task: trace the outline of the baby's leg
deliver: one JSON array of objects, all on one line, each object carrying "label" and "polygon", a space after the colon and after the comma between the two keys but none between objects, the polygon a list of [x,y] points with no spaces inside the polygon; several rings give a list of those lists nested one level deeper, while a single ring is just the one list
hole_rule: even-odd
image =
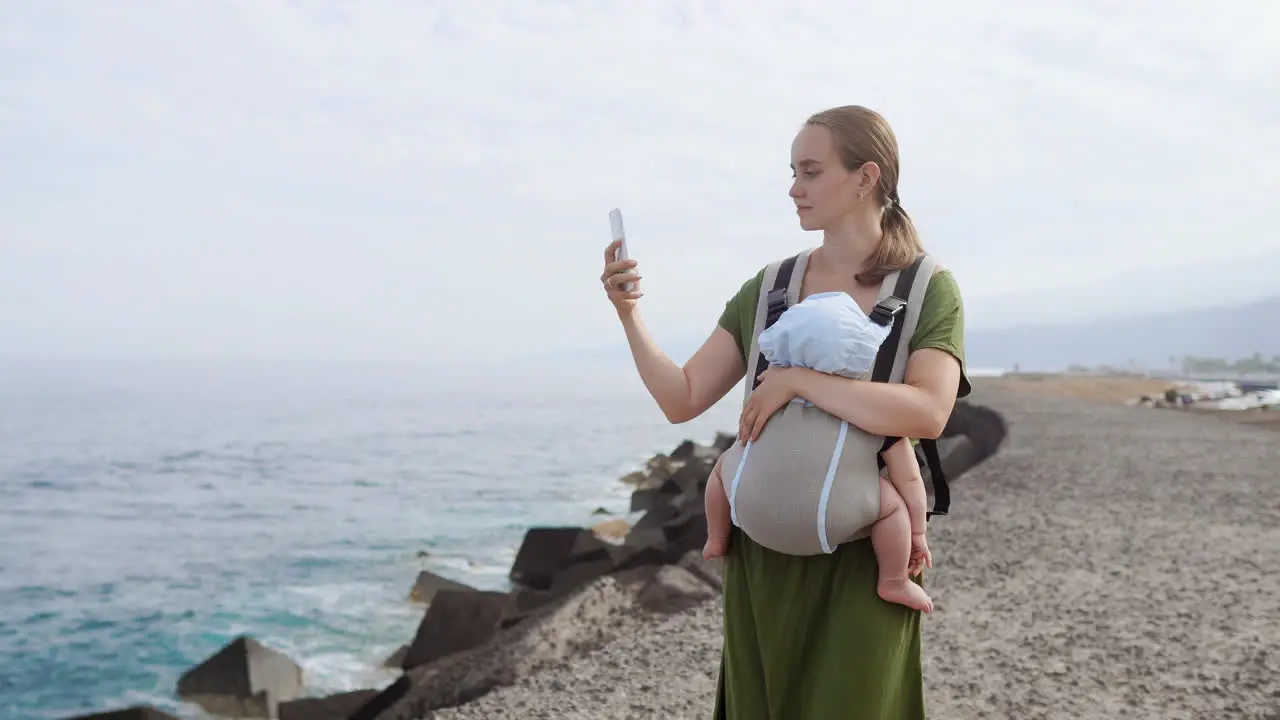
[{"label": "baby's leg", "polygon": [[872,526],[871,539],[879,567],[878,594],[883,600],[904,605],[927,613],[932,611],[932,601],[922,587],[908,578],[908,571],[911,549],[911,524],[906,505],[898,491],[888,479],[880,477],[881,506],[879,520]]},{"label": "baby's leg", "polygon": [[721,472],[721,464],[718,460],[710,474],[704,495],[704,503],[708,529],[708,538],[703,551],[704,559],[710,559],[723,556],[727,549],[731,525],[731,511]]}]

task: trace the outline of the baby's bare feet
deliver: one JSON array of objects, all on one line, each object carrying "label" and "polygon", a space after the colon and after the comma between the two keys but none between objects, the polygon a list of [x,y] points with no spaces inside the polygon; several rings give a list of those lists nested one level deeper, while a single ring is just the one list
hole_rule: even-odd
[{"label": "baby's bare feet", "polygon": [[703,553],[703,558],[709,560],[724,556],[727,549],[728,541],[728,536],[722,537],[709,537],[704,546]]},{"label": "baby's bare feet", "polygon": [[932,600],[922,587],[904,577],[900,579],[884,579],[879,581],[877,590],[880,597],[887,602],[900,604],[925,613],[930,613],[933,607]]}]

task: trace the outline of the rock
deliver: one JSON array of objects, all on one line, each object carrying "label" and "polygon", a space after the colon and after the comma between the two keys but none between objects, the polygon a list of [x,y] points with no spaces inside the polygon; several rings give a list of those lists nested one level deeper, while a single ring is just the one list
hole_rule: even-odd
[{"label": "rock", "polygon": [[513,601],[512,612],[516,614],[527,613],[547,603],[555,597],[549,590],[539,590],[521,587],[514,590],[511,597]]},{"label": "rock", "polygon": [[704,559],[700,548],[686,552],[676,564],[681,568],[688,571],[719,592],[723,592],[723,584],[724,562],[722,558],[718,558],[710,560]]},{"label": "rock", "polygon": [[597,537],[589,530],[579,527],[539,527],[528,530],[509,573],[510,580],[523,586],[535,589],[550,589],[553,580],[561,569],[578,562],[607,558],[610,545]]},{"label": "rock", "polygon": [[616,518],[593,525],[592,530],[595,535],[603,539],[621,540],[627,535],[630,530],[630,525],[625,518]]},{"label": "rock", "polygon": [[673,472],[680,467],[682,463],[664,455],[657,455],[646,462],[647,485],[655,485],[659,484],[668,477]]},{"label": "rock", "polygon": [[650,475],[643,471],[634,471],[622,477],[620,482],[638,487],[646,485],[650,482]]},{"label": "rock", "polygon": [[405,657],[409,646],[407,644],[401,646],[390,654],[382,663],[382,667],[398,669],[402,669]]},{"label": "rock", "polygon": [[440,590],[429,606],[406,653],[402,666],[407,671],[430,663],[452,654],[478,647],[493,638],[500,629],[503,619],[514,610],[513,596],[504,593],[470,590]]},{"label": "rock", "polygon": [[65,720],[178,720],[176,717],[149,706],[134,706],[129,708],[92,714],[76,716]]},{"label": "rock", "polygon": [[592,513],[592,515],[602,516],[611,516],[614,514],[603,507],[597,507]]},{"label": "rock", "polygon": [[305,698],[279,703],[279,720],[346,720],[357,710],[380,693],[376,690],[367,689],[345,692],[318,698]]},{"label": "rock", "polygon": [[[944,475],[950,481],[979,464],[983,458],[978,448],[968,436],[959,435],[941,438],[937,441],[938,450]],[[922,473],[929,473],[922,454],[917,454],[920,461]]]},{"label": "rock", "polygon": [[635,524],[632,528],[632,532],[661,528],[681,515],[680,507],[673,504],[662,504],[646,512]]},{"label": "rock", "polygon": [[[610,576],[598,580],[582,590],[548,605],[520,624],[501,632],[490,642],[478,648],[455,654],[408,672],[350,720],[419,720],[433,709],[457,705],[591,650],[640,627],[642,621],[635,613],[636,601],[633,593]],[[386,708],[375,714],[365,711],[376,703]]]},{"label": "rock", "polygon": [[615,546],[611,551],[615,570],[622,570],[649,565],[667,564],[678,561],[680,553],[666,538],[666,534],[661,527],[637,530],[633,529],[619,546]]},{"label": "rock", "polygon": [[737,438],[735,434],[717,432],[712,447],[715,452],[719,455],[726,451],[736,442]]},{"label": "rock", "polygon": [[552,583],[550,590],[553,597],[560,597],[588,583],[612,572],[618,568],[618,563],[612,554],[601,558],[595,558],[574,563],[563,568],[557,573]]},{"label": "rock", "polygon": [[707,524],[704,509],[700,506],[686,507],[682,514],[666,523],[662,528],[669,543],[682,554],[686,551],[700,549],[705,545],[707,537]]},{"label": "rock", "polygon": [[686,439],[679,444],[670,454],[669,457],[674,460],[678,460],[687,461],[695,456],[698,446],[694,441]]},{"label": "rock", "polygon": [[662,565],[644,565],[615,572],[609,576],[624,589],[637,594],[661,569]]},{"label": "rock", "polygon": [[697,459],[691,461],[677,470],[659,486],[661,493],[667,495],[683,495],[689,497],[700,496],[705,489],[710,472],[714,466],[715,459],[707,461]]},{"label": "rock", "polygon": [[392,683],[352,713],[346,720],[380,720],[388,710],[405,697],[413,687],[413,680],[407,675],[402,675]]},{"label": "rock", "polygon": [[639,604],[647,610],[664,614],[677,612],[690,608],[716,596],[717,591],[711,586],[696,575],[681,567],[674,565],[667,565],[660,568],[651,580],[643,586],[638,595]]},{"label": "rock", "polygon": [[[686,439],[679,444],[670,455],[671,460],[688,463],[692,461],[705,462],[709,461],[713,462],[724,450],[714,445],[708,446]],[[717,433],[716,442],[721,443],[726,442],[726,436],[722,433]],[[734,441],[734,436],[727,436],[728,447]]]},{"label": "rock", "polygon": [[441,589],[458,590],[475,590],[462,583],[454,581],[429,571],[424,570],[419,573],[409,594],[410,601],[421,603],[430,603],[435,594]]},{"label": "rock", "polygon": [[637,490],[632,493],[630,506],[630,512],[641,512],[650,510],[658,506],[669,502],[670,496],[663,494],[659,488],[654,487],[652,488],[642,488]]},{"label": "rock", "polygon": [[239,636],[200,664],[184,673],[177,682],[177,694],[185,700],[200,706],[212,714],[246,718],[276,718],[278,703],[298,697],[303,685],[301,668],[291,659],[247,636]]},{"label": "rock", "polygon": [[1007,435],[1007,425],[1002,415],[987,407],[973,404],[966,401],[958,401],[941,435],[942,438],[960,435],[966,436],[978,450],[980,460],[984,460],[995,454]]}]

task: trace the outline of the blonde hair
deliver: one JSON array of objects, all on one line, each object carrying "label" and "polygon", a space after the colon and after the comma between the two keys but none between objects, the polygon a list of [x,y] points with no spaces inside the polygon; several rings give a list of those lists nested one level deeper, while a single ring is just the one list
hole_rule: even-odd
[{"label": "blonde hair", "polygon": [[867,161],[875,162],[879,166],[880,176],[876,191],[883,209],[881,217],[882,239],[871,257],[867,268],[854,279],[862,285],[878,285],[889,273],[909,266],[924,250],[913,222],[902,206],[898,197],[899,157],[896,137],[886,120],[878,113],[859,105],[846,105],[825,110],[810,117],[805,124],[826,127],[831,134],[842,164],[850,172],[856,171]]}]

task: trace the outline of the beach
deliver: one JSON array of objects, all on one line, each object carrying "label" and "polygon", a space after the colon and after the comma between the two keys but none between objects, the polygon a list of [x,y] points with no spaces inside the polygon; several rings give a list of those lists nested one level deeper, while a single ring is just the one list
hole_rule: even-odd
[{"label": "beach", "polygon": [[[998,454],[966,474],[953,486],[952,513],[930,525],[936,566],[926,579],[936,606],[924,624],[926,699],[931,718],[1276,718],[1280,702],[1280,577],[1269,571],[1280,543],[1280,448],[1273,433],[1197,414],[1122,406],[1114,402],[1027,391],[1000,379],[976,380],[972,400],[1000,411],[1009,423],[1009,436]],[[526,677],[462,706],[423,715],[429,718],[708,718],[712,707],[720,643],[721,621],[718,597],[678,614],[656,618],[589,653]]]},{"label": "beach", "polygon": [[[1252,423],[1224,422],[1219,414],[1134,405],[1135,396],[1151,391],[1144,379],[976,378],[974,394],[956,409],[951,437],[1002,437],[998,451],[953,479],[951,512],[929,525],[935,565],[925,578],[936,607],[923,624],[925,695],[929,718],[1276,718],[1280,700],[1280,579],[1270,570],[1280,541],[1280,445],[1274,432]],[[412,590],[425,615],[388,667],[400,671],[391,685],[279,703],[280,720],[461,720],[487,718],[709,718],[713,707],[722,637],[719,563],[700,560],[701,484],[724,438],[709,446],[685,442],[624,479],[636,503],[653,503],[623,540],[617,537],[617,517],[597,527],[529,527],[511,568],[513,590],[500,592],[466,587],[425,571]],[[273,671],[278,692],[307,695],[288,656],[267,648],[237,645],[228,650]],[[197,667],[189,671],[222,702],[246,702],[232,696],[233,676]]]}]

